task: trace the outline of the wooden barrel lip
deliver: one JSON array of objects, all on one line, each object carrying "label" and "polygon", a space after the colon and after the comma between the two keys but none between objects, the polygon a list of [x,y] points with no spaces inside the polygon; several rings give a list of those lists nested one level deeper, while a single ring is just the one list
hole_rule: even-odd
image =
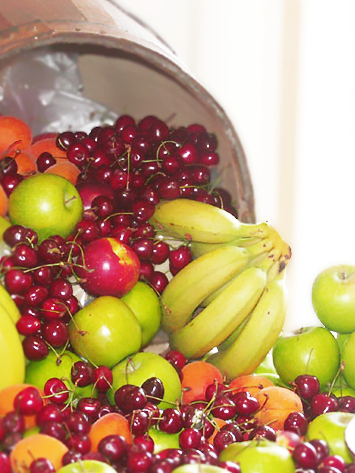
[{"label": "wooden barrel lip", "polygon": [[139,60],[148,67],[153,67],[160,72],[168,76],[186,90],[213,115],[217,117],[222,125],[231,148],[232,158],[237,171],[238,179],[236,183],[237,208],[239,217],[244,222],[255,222],[254,203],[254,194],[246,158],[242,145],[234,127],[222,107],[213,97],[181,63],[173,51],[164,45],[161,50],[156,46],[142,39],[135,41],[130,32],[118,37],[118,29],[113,25],[106,25],[82,22],[60,22],[56,21],[43,23],[39,20],[16,26],[0,31],[0,64],[32,50],[47,47],[63,45],[89,46],[113,53],[123,52],[131,56],[133,60]]}]

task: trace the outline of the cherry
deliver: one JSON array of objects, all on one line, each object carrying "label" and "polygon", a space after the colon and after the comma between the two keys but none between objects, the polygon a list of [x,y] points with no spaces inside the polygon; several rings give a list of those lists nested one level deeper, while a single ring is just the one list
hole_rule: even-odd
[{"label": "cherry", "polygon": [[147,396],[147,400],[148,400],[154,404],[159,404],[163,398],[164,396],[164,387],[163,383],[160,378],[156,377],[151,377],[144,381],[144,382],[141,387],[145,392]]},{"label": "cherry", "polygon": [[5,274],[4,280],[5,286],[7,290],[10,294],[25,294],[31,287],[33,283],[33,279],[30,273],[20,269],[13,268],[8,270]]},{"label": "cherry", "polygon": [[315,376],[309,375],[299,375],[294,381],[294,386],[295,384],[297,394],[302,398],[308,400],[312,399],[316,395],[319,393],[320,387],[319,379]]},{"label": "cherry", "polygon": [[125,452],[126,448],[126,441],[123,436],[117,435],[109,435],[100,440],[98,447],[98,452],[105,458],[111,462],[116,462],[122,458]]},{"label": "cherry", "polygon": [[212,407],[211,412],[214,416],[221,419],[226,420],[232,419],[237,413],[236,407],[233,401],[227,397],[226,396],[220,395],[215,400]]},{"label": "cherry", "polygon": [[52,403],[59,404],[63,403],[67,401],[69,397],[69,392],[65,382],[58,378],[49,378],[46,382],[44,386],[44,392],[45,396],[49,398]]},{"label": "cherry", "polygon": [[55,348],[63,347],[67,343],[69,339],[69,331],[68,326],[63,319],[59,320],[51,320],[42,325],[42,333],[45,340],[48,344]]},{"label": "cherry", "polygon": [[40,427],[46,423],[52,421],[58,422],[60,423],[63,421],[64,417],[61,411],[57,405],[55,404],[50,403],[45,405],[44,405],[40,411],[36,413],[36,425]]},{"label": "cherry", "polygon": [[159,271],[153,271],[153,273],[150,278],[149,280],[154,289],[160,294],[162,294],[162,293],[168,284],[169,281],[167,277],[163,272]]},{"label": "cherry", "polygon": [[153,454],[155,445],[153,439],[148,434],[144,434],[142,435],[136,435],[133,439],[133,445],[141,447],[145,450]]},{"label": "cherry", "polygon": [[10,459],[8,455],[3,451],[1,451],[0,454],[0,471],[3,473],[12,473],[12,469]]},{"label": "cherry", "polygon": [[233,402],[235,404],[236,410],[237,415],[246,416],[250,416],[254,414],[260,407],[259,401],[253,396],[252,396],[247,392],[238,392],[231,395],[230,398]]},{"label": "cherry", "polygon": [[87,435],[79,434],[74,434],[69,436],[66,442],[67,447],[72,451],[78,452],[79,453],[83,455],[89,453],[91,449],[92,443],[91,439]]},{"label": "cherry", "polygon": [[192,261],[192,254],[190,248],[186,246],[182,246],[174,250],[171,250],[169,254],[169,262],[172,267],[177,270],[180,270]]},{"label": "cherry", "polygon": [[86,414],[82,412],[77,412],[77,411],[69,414],[66,418],[66,424],[68,428],[72,434],[82,435],[86,435],[90,432],[91,428],[91,424]]},{"label": "cherry", "polygon": [[217,451],[220,452],[230,444],[234,443],[238,441],[237,437],[233,431],[223,430],[221,428],[221,430],[217,432],[213,440],[213,444]]},{"label": "cherry", "polygon": [[5,175],[4,175],[2,179],[1,180],[1,184],[4,190],[8,197],[10,196],[12,192],[15,188],[24,178],[23,176],[17,173],[9,173]]},{"label": "cherry", "polygon": [[258,426],[250,432],[249,437],[249,439],[252,439],[265,438],[272,441],[276,441],[276,434],[275,430],[271,427],[267,425],[262,425],[264,426]]},{"label": "cherry", "polygon": [[9,411],[3,416],[1,421],[3,429],[4,429],[6,433],[18,433],[22,434],[25,430],[26,426],[25,425],[25,421],[24,416],[20,413],[16,411]]},{"label": "cherry", "polygon": [[201,442],[202,438],[202,432],[199,430],[195,428],[189,428],[182,430],[179,435],[179,444],[182,449],[185,450],[193,448],[197,449],[199,446]]},{"label": "cherry", "polygon": [[127,462],[127,466],[130,471],[139,472],[144,473],[148,471],[153,462],[153,456],[150,452],[143,450],[139,450],[128,454]]},{"label": "cherry", "polygon": [[338,410],[344,412],[346,412],[355,413],[355,397],[351,396],[342,396],[338,398]]},{"label": "cherry", "polygon": [[27,229],[21,225],[15,225],[12,225],[5,230],[3,234],[3,239],[6,244],[12,248],[16,245],[21,242],[26,242],[27,234]]},{"label": "cherry", "polygon": [[319,462],[320,462],[326,457],[329,455],[329,449],[328,445],[325,440],[321,439],[313,439],[308,442],[311,443],[315,448],[317,453],[318,461]]},{"label": "cherry", "polygon": [[14,399],[14,409],[24,416],[29,416],[37,414],[41,410],[43,406],[43,400],[39,391],[35,387],[29,386],[17,394]]},{"label": "cherry", "polygon": [[170,459],[162,459],[156,460],[155,458],[155,462],[153,464],[150,468],[150,473],[171,473],[175,468],[174,464],[173,463]]},{"label": "cherry", "polygon": [[41,457],[34,459],[30,464],[29,469],[29,473],[50,473],[55,472],[55,469],[51,461],[43,457]]},{"label": "cherry", "polygon": [[80,398],[77,405],[77,410],[82,413],[86,414],[90,421],[93,422],[97,419],[98,413],[101,406],[101,403],[99,399],[95,398]]},{"label": "cherry", "polygon": [[159,429],[164,432],[171,434],[180,432],[183,426],[183,419],[181,413],[178,409],[172,407],[164,409],[162,413],[158,423],[159,425]]},{"label": "cherry", "polygon": [[73,296],[73,287],[71,283],[67,280],[61,277],[58,277],[51,282],[49,288],[49,292],[52,297],[55,298],[59,299],[64,300],[68,299],[72,294]]},{"label": "cherry", "polygon": [[137,409],[132,411],[128,415],[128,419],[131,431],[134,436],[138,435],[142,435],[147,433],[150,426],[150,420],[148,412],[144,410]]},{"label": "cherry", "polygon": [[40,360],[45,358],[48,354],[48,348],[46,344],[39,336],[35,335],[26,336],[22,342],[24,353],[27,359],[32,360]]},{"label": "cherry", "polygon": [[41,153],[38,157],[36,161],[38,171],[42,173],[46,171],[49,167],[53,166],[57,162],[53,155],[50,153],[45,151]]},{"label": "cherry", "polygon": [[219,462],[218,466],[230,472],[231,473],[241,473],[240,465],[231,461],[222,461],[224,462]]},{"label": "cherry", "polygon": [[186,357],[180,352],[176,350],[171,350],[166,353],[165,358],[171,364],[176,368],[180,370],[184,367],[187,361]]},{"label": "cherry", "polygon": [[321,468],[328,467],[332,467],[337,469],[342,472],[344,472],[346,467],[346,463],[344,459],[339,455],[334,454],[336,455],[331,455],[324,458],[322,460],[319,465],[318,470]]},{"label": "cherry", "polygon": [[112,371],[106,366],[102,365],[104,366],[99,366],[93,369],[93,382],[96,388],[99,392],[104,393],[106,392],[112,387],[113,377]]},{"label": "cherry", "polygon": [[16,322],[16,327],[18,331],[21,335],[33,335],[40,332],[41,328],[41,323],[39,319],[38,318],[31,315],[22,315],[20,319]]},{"label": "cherry", "polygon": [[83,387],[87,386],[93,382],[93,368],[87,363],[83,361],[78,361],[73,364],[71,371],[71,378],[74,384],[78,386]]},{"label": "cherry", "polygon": [[301,436],[302,435],[303,435],[307,432],[308,428],[308,421],[305,416],[302,412],[293,412],[289,414],[285,420],[284,424],[284,428],[285,430],[294,432]]},{"label": "cherry", "polygon": [[319,393],[313,397],[311,403],[311,409],[313,416],[317,416],[327,412],[332,412],[338,410],[338,402],[335,396],[324,393]]},{"label": "cherry", "polygon": [[301,467],[305,469],[316,469],[318,462],[318,457],[316,448],[309,442],[303,442],[305,443],[298,444],[292,452],[292,456],[296,464]]},{"label": "cherry", "polygon": [[187,465],[196,463],[197,464],[201,464],[206,463],[206,458],[203,452],[200,450],[196,448],[187,448],[183,453],[181,457],[181,464],[183,465]]}]

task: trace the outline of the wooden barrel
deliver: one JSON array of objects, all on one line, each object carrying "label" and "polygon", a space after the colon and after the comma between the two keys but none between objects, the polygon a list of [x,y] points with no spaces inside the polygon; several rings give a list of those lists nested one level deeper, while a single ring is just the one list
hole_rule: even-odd
[{"label": "wooden barrel", "polygon": [[172,126],[187,126],[193,123],[201,123],[207,130],[216,134],[221,161],[219,168],[221,183],[232,195],[240,220],[254,223],[254,198],[252,185],[244,151],[236,131],[223,109],[191,73],[174,52],[156,33],[116,5],[113,0],[0,0],[0,70],[15,60],[20,61],[30,51],[42,48],[58,51],[76,52],[83,84],[83,95],[102,104],[117,114],[128,113],[137,119],[153,114],[166,121]]}]

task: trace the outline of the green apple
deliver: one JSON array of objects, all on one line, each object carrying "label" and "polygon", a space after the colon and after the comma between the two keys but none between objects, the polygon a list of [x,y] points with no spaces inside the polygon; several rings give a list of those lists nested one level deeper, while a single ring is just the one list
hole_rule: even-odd
[{"label": "green apple", "polygon": [[141,329],[137,319],[132,311],[123,301],[116,297],[112,296],[100,296],[85,306],[74,315],[69,324],[69,339],[74,351],[80,356],[88,360],[94,365],[105,365],[111,368],[129,355],[138,351],[141,346]]},{"label": "green apple", "polygon": [[342,374],[346,382],[351,388],[355,389],[355,331],[348,336],[348,337],[342,347],[341,352],[341,361],[343,369]]},{"label": "green apple", "polygon": [[4,218],[5,217],[0,216],[0,241],[3,241],[3,234],[7,228],[8,228],[12,225],[11,224],[8,219]]},{"label": "green apple", "polygon": [[65,238],[71,234],[82,217],[83,211],[83,206],[81,198],[75,186],[68,180],[60,176],[52,174],[36,174],[21,181],[14,189],[9,198],[8,213],[12,224],[19,224],[33,229],[38,233],[39,242],[53,235],[60,235]]},{"label": "green apple", "polygon": [[133,384],[140,387],[146,380],[152,377],[157,377],[162,381],[164,388],[164,395],[163,400],[158,406],[162,409],[175,406],[177,402],[181,401],[181,384],[179,376],[174,367],[162,356],[154,353],[146,352],[140,352],[128,357],[120,362],[112,369],[113,379],[113,389],[108,392],[108,396],[111,402],[114,403],[114,392],[120,387],[126,384]]},{"label": "green apple", "polygon": [[347,447],[350,451],[352,455],[354,462],[355,456],[355,418],[353,418],[348,424],[345,429],[345,435],[344,433],[345,442]]},{"label": "green apple", "polygon": [[227,473],[227,470],[218,466],[209,464],[191,463],[192,464],[187,464],[181,465],[173,470],[172,469],[172,473]]},{"label": "green apple", "polygon": [[263,439],[249,441],[237,442],[229,445],[219,454],[219,461],[232,461],[239,464],[243,473],[272,473],[276,472],[291,473],[295,472],[295,466],[291,454],[286,447],[279,445],[275,442]]},{"label": "green apple", "polygon": [[70,463],[60,468],[56,473],[117,473],[117,470],[115,469],[107,463],[95,460],[83,460],[74,463]]},{"label": "green apple", "polygon": [[349,333],[355,331],[355,266],[347,265],[336,265],[328,268],[321,272],[315,280],[312,289],[312,299],[313,307],[320,321],[331,331],[342,333]]},{"label": "green apple", "polygon": [[351,453],[346,444],[345,439],[345,431],[349,423],[354,419],[355,415],[354,413],[342,412],[328,412],[318,416],[309,423],[308,430],[306,434],[306,440],[319,439],[324,439],[327,443],[330,451],[330,455],[339,455],[348,463],[352,462],[353,460]]},{"label": "green apple", "polygon": [[93,384],[83,387],[74,386],[71,380],[71,369],[74,363],[82,359],[75,354],[67,350],[59,355],[50,350],[47,357],[42,360],[36,361],[31,361],[27,364],[26,369],[25,383],[34,385],[43,390],[44,386],[48,379],[53,378],[58,378],[63,380],[75,397],[91,397],[94,393]]},{"label": "green apple", "polygon": [[325,388],[333,382],[340,367],[340,354],[338,345],[336,340],[332,333],[325,327],[304,327],[292,332],[280,335],[273,349],[273,360],[275,368],[282,381],[287,384],[292,383],[298,375],[307,374],[312,375],[317,377],[322,388]]},{"label": "green apple", "polygon": [[131,309],[137,318],[142,330],[142,341],[141,348],[146,347],[152,340],[158,331],[159,330],[162,314],[160,299],[155,291],[149,285],[142,281],[138,281],[132,289],[125,295],[121,298]]},{"label": "green apple", "polygon": [[176,449],[180,449],[179,440],[179,433],[171,434],[166,433],[154,427],[151,427],[148,432],[148,435],[153,439],[154,443],[154,453],[157,453],[163,450],[171,448]]}]

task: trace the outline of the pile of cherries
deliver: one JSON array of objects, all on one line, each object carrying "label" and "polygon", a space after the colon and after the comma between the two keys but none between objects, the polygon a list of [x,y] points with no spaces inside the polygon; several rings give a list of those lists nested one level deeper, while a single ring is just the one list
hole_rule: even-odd
[{"label": "pile of cherries", "polygon": [[[62,458],[63,465],[86,459],[95,459],[112,465],[118,472],[169,473],[178,466],[193,463],[217,465],[233,473],[241,473],[240,465],[231,461],[220,462],[219,453],[231,443],[254,439],[266,439],[277,442],[280,436],[287,434],[288,447],[295,462],[297,473],[355,473],[355,464],[346,464],[340,456],[330,454],[327,443],[322,439],[305,441],[303,436],[306,432],[308,420],[318,415],[314,413],[309,419],[308,414],[296,417],[291,414],[285,423],[283,431],[276,431],[269,426],[258,424],[254,415],[260,407],[257,399],[247,392],[234,392],[224,384],[211,384],[206,388],[205,399],[187,404],[177,404],[160,410],[159,405],[164,395],[164,387],[160,379],[155,377],[147,379],[141,387],[129,384],[122,386],[114,392],[114,404],[109,403],[107,393],[111,389],[112,373],[107,367],[93,368],[84,362],[79,361],[72,366],[72,380],[75,386],[85,386],[92,382],[98,394],[94,397],[75,399],[62,380],[54,378],[48,380],[44,388],[46,403],[36,388],[28,387],[19,393],[14,400],[14,410],[5,415],[0,421],[0,465],[4,473],[11,473],[9,457],[12,448],[22,437],[25,430],[25,417],[33,414],[40,432],[54,437],[66,444],[69,450]],[[93,422],[111,412],[117,412],[128,418],[133,440],[129,445],[123,436],[110,434],[99,442],[97,451],[92,451],[92,443],[89,435]],[[307,395],[303,400],[306,404],[312,391],[312,400],[319,394],[319,386],[317,378],[304,375],[295,379],[294,388],[299,395]],[[167,434],[178,434],[179,448],[169,448],[154,454],[154,440],[150,434],[154,428]],[[48,460],[42,458],[33,461],[29,473],[50,473],[55,470]],[[164,356],[180,373],[183,366],[187,361],[180,352],[170,351]],[[354,399],[338,398],[338,410],[354,412]],[[216,419],[221,419],[226,423],[221,427],[215,426]],[[322,412],[329,412],[327,407]]]},{"label": "pile of cherries", "polygon": [[[300,397],[302,401],[304,413],[296,412],[291,413],[285,421],[284,426],[285,431],[291,431],[301,439],[307,432],[309,422],[320,415],[329,412],[346,412],[355,413],[355,398],[347,395],[338,397],[330,392],[321,392],[319,380],[315,376],[309,375],[300,375],[294,380],[293,385],[295,391]],[[294,460],[297,467],[296,473],[306,472],[329,473],[355,473],[355,463],[346,465],[344,459],[338,455],[330,455],[328,445],[324,439],[313,439],[309,441],[299,441],[296,436],[296,444],[292,454]]]},{"label": "pile of cherries", "polygon": [[[79,308],[79,301],[73,292],[73,287],[81,282],[75,264],[85,245],[94,240],[104,237],[114,237],[132,248],[140,260],[140,279],[149,283],[160,295],[168,283],[170,275],[174,275],[190,262],[192,257],[188,242],[174,244],[157,233],[154,227],[148,222],[160,200],[176,199],[180,197],[202,201],[222,208],[236,215],[230,194],[220,187],[214,187],[211,170],[216,168],[219,162],[216,137],[201,125],[195,124],[186,127],[172,128],[155,116],[148,116],[137,122],[131,116],[123,115],[113,124],[92,129],[90,133],[68,131],[58,134],[56,140],[58,148],[65,151],[69,161],[79,168],[80,172],[76,186],[84,203],[84,213],[73,234],[65,239],[57,234],[39,243],[36,233],[32,229],[14,225],[5,231],[3,238],[11,251],[0,260],[0,275],[6,288],[20,309],[22,316],[17,325],[18,330],[24,337],[25,356],[30,360],[39,360],[48,355],[48,347],[58,348],[68,346],[68,322]],[[16,173],[16,161],[7,156],[2,162],[0,172],[0,183],[8,184],[5,190],[9,194],[23,178]],[[37,161],[38,172],[43,172],[57,161],[49,152],[42,152]]]}]

